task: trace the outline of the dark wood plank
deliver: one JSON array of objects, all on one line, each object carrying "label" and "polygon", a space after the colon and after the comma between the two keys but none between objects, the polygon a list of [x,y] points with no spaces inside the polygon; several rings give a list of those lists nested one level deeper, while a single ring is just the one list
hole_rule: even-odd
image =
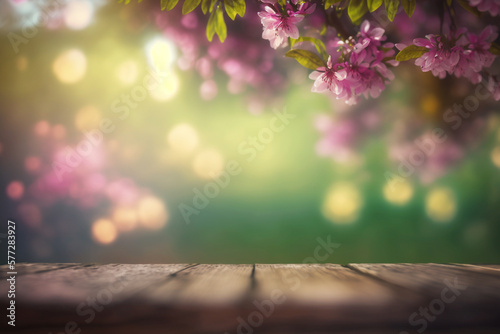
[{"label": "dark wood plank", "polygon": [[[447,281],[467,284],[467,288],[433,320],[429,321],[425,333],[435,334],[454,333],[500,333],[500,285],[495,266],[485,266],[426,264],[354,264],[343,266],[329,264],[295,265],[121,265],[51,265],[36,264],[25,267],[25,273],[17,277],[17,326],[15,331],[0,322],[1,333],[62,333],[70,321],[84,333],[211,333],[337,333],[342,334],[417,333],[418,326],[410,324],[409,317],[441,297]],[[99,302],[91,317],[89,300]],[[4,279],[0,284],[0,289],[5,290],[7,284]],[[0,300],[3,304],[7,297],[2,293]]]},{"label": "dark wood plank", "polygon": [[[255,297],[258,301],[272,301],[273,294],[282,295],[283,302],[279,304],[275,303],[275,309],[272,315],[266,321],[269,328],[298,328],[305,332],[309,330],[323,332],[356,330],[360,332],[369,331],[390,327],[396,329],[405,327],[408,315],[412,312],[415,305],[425,301],[420,295],[407,290],[381,283],[357,272],[339,265],[323,264],[304,265],[299,263],[288,265],[256,265],[256,271],[255,275],[257,282]],[[380,309],[388,310],[386,312],[373,312]]]},{"label": "dark wood plank", "polygon": [[444,305],[444,310],[430,325],[450,327],[457,327],[478,325],[500,327],[500,278],[470,271],[456,266],[436,264],[351,264],[350,267],[378,280],[404,288],[427,297],[426,303],[418,306],[415,311],[419,311],[420,307],[430,308],[432,303],[436,311],[438,305]]},{"label": "dark wood plank", "polygon": [[[39,273],[67,268],[77,266],[81,264],[63,263],[64,264],[58,263],[19,263],[15,265],[15,271],[19,277],[21,275]],[[4,279],[9,275],[6,273],[11,271],[8,265],[2,265],[0,268],[0,279]]]}]

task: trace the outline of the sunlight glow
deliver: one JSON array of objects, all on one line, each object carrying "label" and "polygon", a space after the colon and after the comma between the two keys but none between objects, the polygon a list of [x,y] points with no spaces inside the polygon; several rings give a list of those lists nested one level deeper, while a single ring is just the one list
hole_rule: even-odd
[{"label": "sunlight glow", "polygon": [[168,134],[167,137],[167,141],[170,147],[174,150],[179,153],[187,153],[191,152],[198,146],[199,142],[198,135],[195,129],[190,125],[186,123],[176,125]]},{"label": "sunlight glow", "polygon": [[151,230],[158,230],[162,228],[166,223],[168,219],[168,213],[163,201],[158,198],[154,196],[146,196],[139,201],[138,206],[138,215],[140,224],[144,227]]},{"label": "sunlight glow", "polygon": [[358,218],[360,210],[362,206],[362,198],[360,192],[352,183],[342,182],[333,186],[328,192],[323,205],[323,213],[326,218],[337,224],[348,224],[353,222]]},{"label": "sunlight glow", "polygon": [[112,219],[116,226],[119,231],[124,231],[124,232],[133,230],[137,226],[138,222],[137,211],[130,207],[118,207],[113,210]]},{"label": "sunlight glow", "polygon": [[68,27],[75,30],[80,30],[86,28],[91,22],[92,18],[94,14],[94,9],[92,4],[87,0],[75,0],[70,2],[69,2],[64,11],[63,17],[66,25]]},{"label": "sunlight glow", "polygon": [[120,64],[118,68],[116,73],[118,78],[122,83],[127,84],[131,84],[135,82],[137,78],[139,70],[136,62],[132,60],[128,60]]},{"label": "sunlight glow", "polygon": [[86,106],[79,109],[76,113],[74,123],[76,128],[81,131],[87,131],[92,130],[98,128],[101,120],[101,116],[100,112],[96,107],[92,106]]},{"label": "sunlight glow", "polygon": [[112,222],[106,219],[99,219],[93,223],[92,228],[92,234],[94,238],[98,243],[105,244],[109,244],[116,240],[117,232],[115,227]]},{"label": "sunlight glow", "polygon": [[81,80],[84,76],[86,72],[87,66],[87,61],[85,56],[81,50],[75,49],[72,49],[65,51],[58,56],[54,62],[52,68],[55,75],[59,81],[63,83],[70,84],[75,83]]},{"label": "sunlight glow", "polygon": [[199,153],[193,160],[193,169],[197,176],[204,179],[213,179],[218,177],[223,172],[224,166],[224,159],[219,151],[213,149],[209,149]]},{"label": "sunlight glow", "polygon": [[150,66],[157,72],[162,73],[166,73],[171,71],[173,64],[176,58],[176,50],[174,44],[168,40],[162,37],[157,37],[150,41],[146,46],[146,53]]},{"label": "sunlight glow", "polygon": [[396,205],[403,205],[407,203],[411,199],[413,195],[413,187],[411,183],[404,179],[392,179],[386,183],[383,189],[384,198],[389,202]]},{"label": "sunlight glow", "polygon": [[425,202],[425,206],[427,215],[433,220],[437,222],[448,222],[455,216],[456,212],[456,202],[455,197],[452,191],[449,188],[442,187],[431,190],[427,196]]}]

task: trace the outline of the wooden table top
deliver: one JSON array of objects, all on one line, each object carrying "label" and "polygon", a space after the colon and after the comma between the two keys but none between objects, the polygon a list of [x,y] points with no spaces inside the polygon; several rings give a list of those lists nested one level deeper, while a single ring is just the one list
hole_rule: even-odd
[{"label": "wooden table top", "polygon": [[[500,333],[500,265],[436,264],[251,264],[245,265],[197,264],[48,264],[25,263],[16,265],[15,291],[16,328],[8,325],[5,315],[0,325],[2,333],[173,333],[339,333],[364,334],[392,333],[396,334],[427,333]],[[7,266],[0,266],[2,279],[0,285],[2,305],[9,305],[7,294],[10,284]]]}]

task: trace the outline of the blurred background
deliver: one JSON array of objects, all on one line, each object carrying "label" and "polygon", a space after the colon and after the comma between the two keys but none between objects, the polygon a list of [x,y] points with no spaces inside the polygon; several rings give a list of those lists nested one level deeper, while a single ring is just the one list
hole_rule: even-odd
[{"label": "blurred background", "polygon": [[[262,27],[250,3],[245,18],[228,23],[228,37],[225,43],[205,41],[206,17],[197,12],[182,17],[178,11],[160,12],[159,0],[125,5],[116,1],[94,0],[25,1],[7,0],[0,3],[0,74],[0,207],[3,222],[0,227],[2,250],[6,244],[7,218],[16,222],[17,262],[228,263],[300,263],[313,256],[321,238],[341,245],[331,255],[317,262],[457,262],[498,263],[500,258],[500,120],[494,99],[466,100],[476,89],[464,79],[437,79],[408,62],[395,69],[396,78],[379,99],[348,106],[325,95],[311,93],[310,72],[284,56],[284,50],[273,51],[261,37]],[[419,20],[418,9],[412,21],[401,15],[387,30],[390,40],[405,40],[439,28],[438,19]],[[478,100],[469,116],[447,122],[443,116],[450,107]],[[480,29],[484,23],[471,15],[465,19],[470,27]],[[431,135],[441,128],[446,139],[437,143]],[[285,122],[276,115],[291,114]]]}]

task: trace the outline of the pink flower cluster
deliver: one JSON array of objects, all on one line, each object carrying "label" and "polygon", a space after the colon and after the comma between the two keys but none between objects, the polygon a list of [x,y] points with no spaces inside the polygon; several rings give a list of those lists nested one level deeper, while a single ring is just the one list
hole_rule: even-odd
[{"label": "pink flower cluster", "polygon": [[315,80],[312,90],[314,92],[323,92],[328,91],[336,95],[336,99],[344,99],[348,105],[357,103],[361,95],[374,98],[378,97],[385,88],[386,84],[394,79],[394,74],[388,68],[386,64],[397,66],[398,62],[386,59],[393,59],[395,52],[392,43],[382,43],[386,38],[384,29],[378,27],[372,28],[369,22],[365,20],[361,25],[361,29],[355,39],[351,37],[348,41],[337,41],[338,54],[333,56],[338,60],[334,61],[330,55],[327,63],[327,67],[321,67],[309,75],[310,79]]},{"label": "pink flower cluster", "polygon": [[[428,52],[416,59],[415,64],[421,67],[422,71],[426,72],[431,71],[435,77],[443,78],[448,74],[467,78],[473,83],[478,84],[482,79],[482,73],[483,69],[491,66],[496,56],[489,51],[491,44],[498,36],[496,27],[492,26],[488,26],[478,35],[467,32],[466,28],[461,28],[454,33],[450,39],[440,35],[427,35],[426,38],[418,38],[413,41],[415,45],[427,48]],[[398,45],[401,50],[405,45]]]},{"label": "pink flower cluster", "polygon": [[262,2],[270,4],[265,6],[265,10],[258,13],[259,16],[264,29],[262,36],[263,39],[269,40],[272,48],[276,49],[282,45],[286,45],[287,39],[289,37],[296,39],[299,37],[299,31],[296,24],[302,21],[305,15],[310,14],[315,11],[316,5],[305,2],[298,4],[298,0],[292,0],[291,3],[287,3],[286,7],[281,12],[277,4],[279,0],[262,0]]},{"label": "pink flower cluster", "polygon": [[500,13],[500,0],[469,0],[469,4],[473,7],[476,7],[479,11],[484,12],[489,12],[490,15],[495,16],[499,15]]}]

